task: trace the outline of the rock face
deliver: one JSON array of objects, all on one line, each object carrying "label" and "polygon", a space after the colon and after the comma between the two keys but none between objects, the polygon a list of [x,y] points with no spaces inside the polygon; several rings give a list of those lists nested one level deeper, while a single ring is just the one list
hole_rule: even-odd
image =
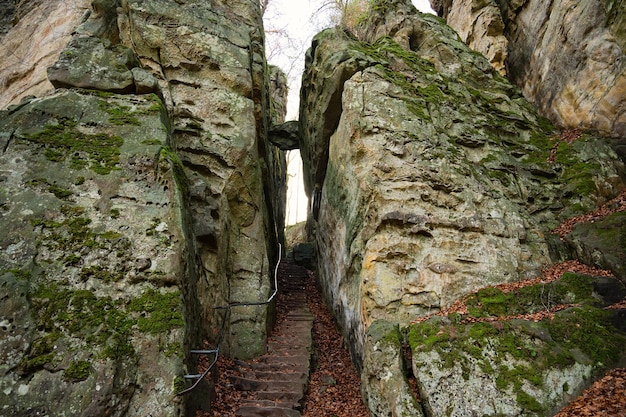
[{"label": "rock face", "polygon": [[192,332],[185,337],[182,326],[191,319],[186,317],[181,294],[185,293],[189,249],[185,237],[182,199],[180,164],[167,144],[169,132],[158,96],[122,96],[60,90],[54,94],[31,102],[0,117],[2,149],[1,194],[3,211],[0,265],[3,297],[0,312],[4,324],[0,353],[3,414],[10,415],[180,415],[182,403],[175,397],[183,371],[184,350],[198,336]]},{"label": "rock face", "polygon": [[[18,71],[3,81],[2,105],[13,104],[0,113],[0,204],[2,208],[0,248],[0,321],[6,334],[0,343],[0,378],[2,414],[175,416],[208,406],[210,395],[205,382],[189,397],[175,395],[187,386],[183,374],[197,374],[198,356],[189,352],[208,344],[233,357],[250,358],[263,353],[269,320],[265,301],[273,289],[270,274],[283,237],[286,175],[285,153],[268,141],[270,125],[284,122],[285,90],[278,72],[272,77],[276,92],[270,95],[270,74],[265,63],[261,14],[256,2],[181,1],[97,0],[78,26],[78,18],[87,10],[75,5],[65,15],[59,2],[23,2],[16,12],[17,22],[1,40],[17,45],[35,22],[59,23],[54,45],[44,48],[39,44],[52,39],[41,34],[32,37],[33,56],[20,56],[20,64],[47,71],[51,84],[23,77]],[[257,303],[251,306],[228,306],[240,302]],[[45,95],[18,101],[25,94]]]},{"label": "rock face", "polygon": [[[284,154],[268,143],[263,142],[269,127],[269,74],[265,73],[262,24],[259,8],[254,2],[242,1],[233,3],[194,1],[182,5],[170,0],[140,1],[125,1],[117,17],[122,43],[134,50],[143,67],[157,78],[172,118],[173,130],[172,143],[186,170],[189,182],[189,201],[198,258],[201,262],[202,278],[198,281],[204,331],[208,334],[220,328],[226,310],[214,310],[214,306],[223,306],[231,302],[257,302],[266,299],[271,292],[269,274],[277,252],[278,226],[273,219],[274,209],[272,187],[273,170],[278,170],[278,175],[284,175]],[[226,314],[230,327],[224,338],[224,352],[236,357],[250,358],[262,353],[265,348],[267,306],[236,307]],[[216,340],[220,337],[216,332],[212,337]]]},{"label": "rock face", "polygon": [[[20,2],[15,14],[10,18],[15,23],[6,34],[0,33],[0,60],[3,64],[0,69],[0,109],[4,109],[10,104],[17,104],[21,98],[31,95],[40,96],[53,91],[53,87],[47,78],[46,69],[55,63],[61,51],[70,40],[72,32],[89,11],[90,1],[84,0],[69,2],[58,0],[45,1],[32,0]],[[5,9],[3,4],[2,11],[11,9]]]},{"label": "rock face", "polygon": [[607,365],[615,365],[624,359],[625,336],[612,325],[620,316],[614,311],[597,308],[607,305],[601,293],[625,295],[622,285],[614,278],[593,278],[566,272],[559,281],[549,284],[539,284],[508,293],[504,293],[494,288],[482,290],[468,299],[470,317],[494,317],[542,311],[551,303],[575,302],[579,306],[564,310],[542,320],[506,319],[495,322],[467,323],[460,314],[432,318],[426,321],[409,327],[408,338],[413,351],[412,364],[427,415],[469,416],[478,413],[485,415],[553,415],[571,399],[578,395],[590,380],[604,371]]},{"label": "rock face", "polygon": [[[471,50],[437,17],[417,13],[408,1],[372,2],[370,13],[353,36],[341,30],[327,30],[316,36],[308,53],[301,91],[300,134],[306,188],[313,203],[310,224],[316,238],[319,280],[362,374],[364,395],[374,415],[402,415],[401,407],[413,407],[411,401],[394,401],[385,386],[402,386],[403,373],[397,354],[382,355],[389,345],[369,330],[380,320],[407,327],[416,318],[447,308],[457,300],[485,286],[534,278],[552,259],[554,243],[549,231],[563,219],[591,210],[623,189],[624,166],[603,137],[588,135],[573,143],[560,140],[552,124],[538,115],[531,104],[479,54]],[[443,415],[456,399],[450,389],[438,395],[429,389],[423,392],[443,397],[426,415]],[[512,395],[500,386],[496,398]],[[538,399],[543,407],[552,407],[554,402]],[[585,377],[577,378],[576,387],[584,386]],[[453,387],[463,390],[460,380]],[[385,384],[376,383],[385,374]],[[452,415],[470,415],[464,410]]]},{"label": "rock face", "polygon": [[578,128],[592,128],[616,136],[626,136],[626,21],[623,2],[596,0],[547,2],[531,0],[522,1],[446,0],[439,2],[430,2],[434,7],[471,47],[490,58],[494,66],[500,71],[506,66],[509,77],[522,89],[525,97],[538,106],[541,112],[561,127]]}]

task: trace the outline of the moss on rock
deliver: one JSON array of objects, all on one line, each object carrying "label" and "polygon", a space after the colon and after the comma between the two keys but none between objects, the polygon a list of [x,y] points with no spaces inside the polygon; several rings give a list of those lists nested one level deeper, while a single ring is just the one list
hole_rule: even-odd
[{"label": "moss on rock", "polygon": [[[597,373],[624,359],[626,336],[614,327],[611,320],[614,313],[592,306],[600,301],[594,291],[593,278],[581,274],[565,273],[559,281],[549,284],[536,284],[506,294],[495,288],[486,288],[467,298],[468,305],[472,305],[469,316],[479,317],[500,316],[537,312],[547,308],[548,299],[553,304],[564,302],[577,303],[578,307],[574,307],[555,313],[553,319],[545,319],[538,322],[519,319],[504,319],[494,322],[464,322],[462,317],[434,317],[427,321],[411,325],[408,330],[418,380],[424,392],[429,392],[435,379],[446,386],[462,383],[471,379],[481,379],[485,395],[497,402],[512,396],[517,400],[511,407],[536,413],[541,415],[563,404],[569,394],[565,392],[562,383],[555,388],[552,375],[562,375],[569,389],[583,389],[591,373]],[[458,402],[461,408],[468,398]]]}]

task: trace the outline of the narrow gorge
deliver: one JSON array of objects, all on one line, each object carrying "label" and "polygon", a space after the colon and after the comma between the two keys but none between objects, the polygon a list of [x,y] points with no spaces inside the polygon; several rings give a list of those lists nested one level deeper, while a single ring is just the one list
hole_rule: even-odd
[{"label": "narrow gorge", "polygon": [[191,416],[212,410],[219,370],[205,367],[220,355],[244,362],[263,356],[277,316],[275,271],[278,262],[293,253],[285,244],[287,173],[286,150],[301,150],[305,189],[310,200],[305,239],[315,252],[318,284],[361,379],[361,397],[371,416],[552,416],[610,369],[626,367],[626,201],[626,74],[624,1],[542,2],[531,0],[430,0],[439,17],[418,12],[409,0],[346,1],[364,5],[356,19],[345,26],[325,29],[315,36],[304,58],[298,121],[286,121],[287,80],[281,69],[267,64],[262,8],[257,0],[76,0],[0,0],[0,189],[0,416]]}]

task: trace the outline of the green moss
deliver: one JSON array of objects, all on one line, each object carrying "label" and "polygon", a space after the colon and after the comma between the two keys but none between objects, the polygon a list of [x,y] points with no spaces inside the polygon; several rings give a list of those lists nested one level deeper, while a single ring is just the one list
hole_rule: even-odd
[{"label": "green moss", "polygon": [[24,357],[20,363],[20,370],[24,373],[32,373],[44,367],[44,365],[54,362],[54,345],[60,336],[60,332],[54,332],[34,340],[29,350],[29,354],[25,357]]},{"label": "green moss", "polygon": [[[97,134],[93,135],[84,133],[76,128],[76,122],[62,117],[57,124],[47,124],[40,133],[25,136],[26,140],[44,145],[49,155],[54,155],[55,161],[65,160],[68,155],[72,154],[72,161],[70,165],[73,169],[87,166],[95,172],[102,175],[110,173],[116,166],[119,161],[120,149],[123,143],[122,137],[103,134]],[[85,156],[75,156],[85,154]]]},{"label": "green moss", "polygon": [[510,293],[505,294],[500,290],[496,288],[485,288],[469,296],[466,301],[468,308],[471,308],[474,317],[491,316],[501,316],[506,314],[512,297]]},{"label": "green moss", "polygon": [[554,341],[570,349],[579,349],[596,364],[611,364],[618,360],[620,355],[623,351],[626,338],[617,332],[611,323],[612,313],[592,307],[578,307],[558,314],[547,325]]},{"label": "green moss", "polygon": [[574,299],[573,302],[579,303],[587,301],[596,301],[593,297],[594,290],[592,278],[586,275],[569,272],[565,272],[560,279],[560,282],[564,290],[572,294]]},{"label": "green moss", "polygon": [[148,140],[143,140],[141,143],[145,145],[161,145],[162,143],[162,141],[158,139],[146,139]]},{"label": "green moss", "polygon": [[[437,365],[443,369],[458,367],[466,380],[474,366],[480,367],[486,374],[494,374],[496,388],[501,391],[510,390],[515,394],[520,406],[528,410],[543,410],[543,406],[522,389],[529,384],[540,389],[544,385],[543,376],[548,369],[569,367],[578,362],[600,366],[605,366],[615,363],[623,351],[626,339],[611,323],[612,313],[588,306],[558,312],[552,320],[545,320],[538,323],[518,320],[510,321],[499,321],[497,326],[484,322],[467,324],[452,317],[449,324],[439,319],[412,325],[409,330],[409,341],[414,353],[436,351],[440,361]],[[522,305],[530,304],[530,309],[534,311],[534,303],[547,303],[550,296],[555,300],[568,298],[584,304],[593,299],[593,287],[591,278],[583,275],[567,274],[561,280],[549,285],[535,285],[516,292],[509,298],[498,290],[490,289],[475,295],[475,299],[480,301],[475,308],[479,311],[479,316],[486,315],[484,308],[491,309],[493,305],[501,305],[506,299],[511,306],[505,309],[508,315],[513,311],[524,313]]]},{"label": "green moss", "polygon": [[21,372],[26,374],[33,373],[41,369],[43,369],[44,365],[48,364],[53,362],[55,356],[54,353],[47,353],[49,354],[40,355],[35,357],[23,359],[20,363],[20,368]]},{"label": "green moss", "polygon": [[89,376],[92,370],[91,362],[85,361],[73,361],[64,372],[63,376],[66,381],[74,383],[86,380]]},{"label": "green moss", "polygon": [[79,176],[75,179],[74,184],[75,185],[82,185],[86,180],[84,176]]},{"label": "green moss", "polygon": [[165,332],[174,328],[182,327],[183,323],[181,311],[181,301],[179,292],[174,292],[163,294],[152,289],[147,291],[139,297],[132,300],[129,306],[129,310],[142,313],[139,317],[137,323],[140,331],[155,334]]},{"label": "green moss", "polygon": [[412,349],[423,349],[428,350],[432,349],[435,345],[445,343],[449,341],[449,335],[445,332],[436,324],[428,322],[423,322],[411,326],[408,334],[409,344]]},{"label": "green moss", "polygon": [[62,199],[67,199],[69,196],[73,195],[73,191],[58,186],[52,185],[48,188],[48,191],[54,194],[57,198]]},{"label": "green moss", "polygon": [[176,376],[173,382],[173,394],[177,394],[181,392],[186,389],[186,384],[184,378],[181,376]]},{"label": "green moss", "polygon": [[0,276],[7,272],[8,272],[14,275],[18,280],[25,281],[29,281],[31,278],[31,272],[28,270],[21,269],[17,268],[13,268],[11,269],[3,270],[0,272]]},{"label": "green moss", "polygon": [[182,357],[183,352],[182,348],[182,344],[178,342],[174,342],[176,343],[168,343],[163,349],[163,353],[167,356],[173,356]]},{"label": "green moss", "polygon": [[121,106],[116,106],[110,102],[102,100],[101,99],[98,103],[99,108],[109,114],[109,122],[115,125],[136,125],[140,127],[141,123],[137,117],[135,116],[136,112],[133,112],[129,106],[119,105]]},{"label": "green moss", "polygon": [[100,265],[94,265],[82,269],[80,272],[80,278],[85,281],[91,278],[102,281],[106,283],[118,282],[123,279],[124,275],[123,271],[110,271],[104,267]]},{"label": "green moss", "polygon": [[517,394],[516,398],[519,405],[525,410],[535,412],[540,412],[545,411],[545,407],[544,407],[533,397],[521,389]]},{"label": "green moss", "polygon": [[169,147],[162,147],[159,151],[159,163],[167,163],[172,170],[176,182],[180,191],[183,195],[187,195],[189,191],[188,181],[183,164],[177,154]]},{"label": "green moss", "polygon": [[111,218],[115,219],[119,218],[121,213],[119,209],[117,208],[113,208],[110,210],[110,214]]}]

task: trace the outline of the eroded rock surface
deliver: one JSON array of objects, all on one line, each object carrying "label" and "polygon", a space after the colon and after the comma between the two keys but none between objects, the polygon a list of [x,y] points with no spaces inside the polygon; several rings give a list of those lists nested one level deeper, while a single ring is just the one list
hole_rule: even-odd
[{"label": "eroded rock surface", "polygon": [[167,144],[169,131],[162,118],[163,107],[158,96],[122,96],[60,90],[51,96],[34,100],[15,111],[0,113],[0,133],[2,148],[0,177],[2,210],[0,248],[0,277],[3,295],[0,310],[3,324],[0,348],[2,363],[0,374],[2,413],[8,415],[149,415],[176,416],[182,413],[182,402],[174,397],[182,382],[183,360],[184,324],[187,319],[183,305],[188,250],[184,230],[177,162]]},{"label": "eroded rock surface", "polygon": [[625,53],[626,37],[626,21],[623,2],[596,0],[547,2],[534,0],[520,1],[450,0],[431,2],[434,7],[471,47],[489,57],[496,68],[502,72],[505,63],[509,77],[522,89],[526,98],[538,106],[541,112],[559,126],[573,128],[592,128],[616,136],[626,136],[626,57]]},{"label": "eroded rock surface", "polygon": [[[522,281],[539,275],[543,267],[552,262],[550,230],[567,217],[593,209],[622,190],[624,166],[604,137],[586,135],[571,144],[560,139],[552,123],[541,117],[517,89],[495,71],[487,59],[468,48],[454,32],[435,16],[418,14],[407,1],[376,3],[377,11],[357,29],[356,37],[339,30],[327,30],[316,36],[308,53],[301,100],[301,146],[307,190],[313,202],[310,224],[316,237],[319,279],[351,349],[356,364],[363,367],[364,394],[373,401],[370,410],[391,410],[397,406],[374,380],[379,375],[376,345],[367,332],[378,319],[406,326],[414,319],[448,307],[455,301],[480,288],[501,283]],[[431,415],[443,415],[455,400],[449,389],[439,394],[445,404]],[[507,396],[506,389],[495,394]]]},{"label": "eroded rock surface", "polygon": [[60,0],[44,1],[21,1],[12,19],[16,22],[6,34],[0,34],[0,60],[3,64],[0,68],[0,110],[11,104],[18,104],[23,97],[30,96],[40,96],[53,91],[53,85],[48,81],[46,69],[57,61],[59,55],[71,38],[71,34],[88,12],[90,8],[90,1],[84,0],[69,2]]},{"label": "eroded rock surface", "polygon": [[[251,358],[264,352],[268,325],[268,306],[262,304],[273,290],[270,274],[283,236],[286,174],[285,153],[267,141],[269,126],[284,121],[284,87],[280,88],[281,73],[274,71],[275,111],[271,120],[270,76],[264,59],[262,21],[258,4],[250,1],[235,2],[95,0],[82,19],[58,25],[60,32],[74,35],[44,49],[36,36],[28,47],[51,53],[57,63],[21,57],[34,68],[45,68],[58,91],[46,96],[15,102],[21,95],[49,93],[50,85],[38,90],[19,74],[4,85],[24,83],[25,89],[15,93],[9,88],[3,90],[11,107],[0,115],[2,226],[7,232],[1,240],[0,274],[4,283],[0,320],[10,337],[3,339],[0,354],[5,359],[0,378],[3,405],[12,415],[40,413],[48,415],[180,415],[206,406],[211,397],[204,382],[193,396],[175,396],[188,385],[182,375],[197,373],[198,356],[189,351],[211,344],[232,357]],[[19,24],[55,19],[73,19],[80,5],[63,15],[55,2],[24,2],[31,6],[2,42],[27,34]],[[255,303],[226,309],[230,303]]]}]

